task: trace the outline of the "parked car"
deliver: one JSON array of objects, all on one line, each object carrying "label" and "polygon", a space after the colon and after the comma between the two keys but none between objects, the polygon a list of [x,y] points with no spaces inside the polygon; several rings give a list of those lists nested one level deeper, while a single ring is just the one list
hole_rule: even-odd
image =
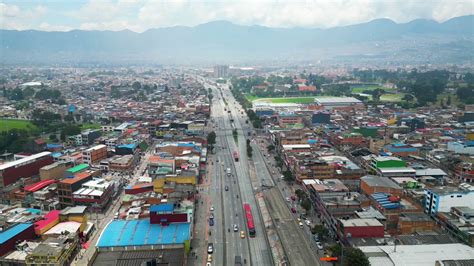
[{"label": "parked car", "polygon": [[212,205],[211,204],[210,211],[214,211],[214,206]]},{"label": "parked car", "polygon": [[212,254],[214,250],[213,247],[213,243],[209,243],[208,246],[208,251],[207,249],[208,253],[208,254]]},{"label": "parked car", "polygon": [[296,209],[293,207],[292,206],[291,211],[292,213],[296,213]]},{"label": "parked car", "polygon": [[243,238],[241,239],[245,238],[245,232],[244,231],[240,231],[240,238]]},{"label": "parked car", "polygon": [[323,250],[324,249],[323,245],[319,242],[316,242],[316,245],[319,250]]},{"label": "parked car", "polygon": [[300,222],[297,224],[301,227],[299,228],[303,228],[303,224],[304,223]]},{"label": "parked car", "polygon": [[311,221],[307,220],[305,220],[306,225],[309,226],[311,225]]},{"label": "parked car", "polygon": [[212,255],[210,254],[208,254],[207,258],[207,262],[212,262]]},{"label": "parked car", "polygon": [[229,187],[227,186],[225,186],[225,191],[228,191],[229,189]]}]

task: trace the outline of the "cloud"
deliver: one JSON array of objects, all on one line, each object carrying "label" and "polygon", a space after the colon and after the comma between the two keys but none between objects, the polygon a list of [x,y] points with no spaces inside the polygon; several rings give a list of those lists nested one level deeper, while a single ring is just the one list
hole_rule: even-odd
[{"label": "cloud", "polygon": [[[192,26],[216,20],[227,20],[237,24],[248,25],[260,25],[274,27],[317,27],[324,28],[365,22],[379,18],[387,18],[400,22],[406,22],[414,19],[425,18],[443,21],[456,16],[474,14],[474,5],[472,0],[323,0],[151,0],[90,0],[85,3],[74,8],[65,1],[62,5],[62,9],[53,11],[66,17],[67,22],[51,18],[44,18],[47,8],[42,6],[25,8],[14,5],[0,4],[0,13],[2,21],[1,27],[41,28],[76,28],[92,30],[117,30],[128,29],[140,32],[152,28],[180,25]],[[30,18],[24,14],[36,16],[43,13],[43,20],[39,24],[37,18]],[[45,6],[52,8],[48,6],[48,2],[44,2]]]},{"label": "cloud", "polygon": [[27,9],[21,9],[19,6],[10,4],[0,3],[0,24],[1,28],[8,29],[19,29],[17,30],[30,29],[35,28],[37,21],[42,18],[47,14],[48,10],[45,6],[40,5]]}]

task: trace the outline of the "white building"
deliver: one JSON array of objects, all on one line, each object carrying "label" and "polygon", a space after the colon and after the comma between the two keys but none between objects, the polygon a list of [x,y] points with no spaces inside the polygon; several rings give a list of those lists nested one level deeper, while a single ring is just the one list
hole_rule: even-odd
[{"label": "white building", "polygon": [[440,187],[428,189],[425,190],[425,213],[430,214],[435,214],[438,212],[450,212],[452,207],[468,207],[474,209],[474,186],[464,183],[457,188],[449,187]]},{"label": "white building", "polygon": [[314,101],[317,105],[324,106],[326,110],[327,109],[331,109],[339,107],[356,106],[363,106],[363,102],[353,97],[316,97]]},{"label": "white building", "polygon": [[[474,260],[474,249],[466,245],[458,243],[452,244],[434,244],[412,245],[396,245],[363,246],[359,247],[367,256],[371,265],[395,266],[401,265],[408,266],[459,265],[454,262],[456,261],[465,262],[466,264],[458,264],[461,265],[467,265],[470,263],[466,260]],[[450,261],[450,264],[444,264],[444,261]]]},{"label": "white building", "polygon": [[457,154],[461,154],[474,155],[474,145],[467,145],[471,143],[453,142],[448,142],[447,146],[447,150],[453,152]]}]

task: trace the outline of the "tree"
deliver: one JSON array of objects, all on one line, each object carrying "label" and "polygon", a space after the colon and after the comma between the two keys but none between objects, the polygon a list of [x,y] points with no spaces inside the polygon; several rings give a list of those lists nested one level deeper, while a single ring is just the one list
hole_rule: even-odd
[{"label": "tree", "polygon": [[73,122],[74,120],[74,116],[70,114],[69,114],[65,116],[64,117],[64,121],[69,122]]},{"label": "tree", "polygon": [[132,83],[132,88],[136,91],[142,88],[142,86],[140,82],[136,81]]},{"label": "tree", "polygon": [[344,265],[349,265],[366,266],[370,266],[370,263],[367,256],[366,256],[364,252],[357,248],[347,248],[347,251],[345,248],[344,253]]},{"label": "tree", "polygon": [[253,149],[248,143],[247,145],[247,156],[251,158],[252,156]]},{"label": "tree", "polygon": [[312,234],[317,234],[320,240],[323,241],[329,236],[329,231],[325,226],[321,225],[316,225],[310,229]]},{"label": "tree", "polygon": [[405,94],[402,99],[403,100],[409,102],[413,101],[414,99],[413,95],[411,94]]},{"label": "tree", "polygon": [[311,203],[310,199],[306,196],[301,202],[301,204],[300,204],[303,209],[305,209],[306,213],[307,212],[311,209]]},{"label": "tree", "polygon": [[70,136],[79,134],[81,131],[80,127],[79,126],[74,124],[69,124],[71,125],[66,125],[66,126],[62,128],[61,133],[61,140],[64,141],[65,141],[67,136]]},{"label": "tree", "polygon": [[370,263],[367,257],[360,249],[356,248],[348,247],[344,247],[343,254],[341,254],[342,249],[341,248],[340,244],[337,244],[330,246],[327,248],[331,255],[339,258],[339,261],[341,261],[341,255],[343,256],[342,260],[344,266],[351,266],[355,265],[360,266],[370,266]]},{"label": "tree", "polygon": [[113,86],[112,85],[110,96],[113,98],[120,98],[122,96],[120,91],[117,87]]},{"label": "tree", "polygon": [[15,88],[10,94],[9,100],[10,98],[10,100],[19,101],[24,99],[23,91],[21,89],[17,88]]},{"label": "tree", "polygon": [[305,194],[301,189],[297,189],[296,188],[295,193],[299,200],[301,200],[305,195]]},{"label": "tree", "polygon": [[290,170],[288,170],[288,169],[284,171],[283,174],[284,177],[283,177],[285,181],[290,182],[296,181],[295,180],[295,178],[293,174]]},{"label": "tree", "polygon": [[380,97],[386,92],[382,89],[378,88],[376,89],[371,92],[373,101],[378,102],[380,101]]},{"label": "tree", "polygon": [[213,131],[212,131],[208,134],[207,138],[207,142],[211,150],[212,151],[213,151],[215,143],[216,143],[216,133]]},{"label": "tree", "polygon": [[451,106],[452,102],[451,95],[448,95],[447,99],[446,104],[448,107]]},{"label": "tree", "polygon": [[56,134],[50,134],[49,136],[49,140],[54,141],[52,142],[57,142],[58,141],[57,136]]},{"label": "tree", "polygon": [[23,90],[23,94],[24,98],[29,98],[31,97],[35,94],[35,90],[32,88],[30,87],[28,87]]}]

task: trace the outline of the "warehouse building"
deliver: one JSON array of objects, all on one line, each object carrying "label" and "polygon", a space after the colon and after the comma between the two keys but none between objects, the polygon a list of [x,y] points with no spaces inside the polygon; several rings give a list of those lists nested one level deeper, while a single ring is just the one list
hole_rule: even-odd
[{"label": "warehouse building", "polygon": [[53,163],[53,157],[51,156],[51,152],[42,152],[33,155],[24,157],[24,158],[3,164],[0,165],[0,188],[7,186],[16,182],[22,178],[26,178],[34,176],[39,174],[40,168]]}]

